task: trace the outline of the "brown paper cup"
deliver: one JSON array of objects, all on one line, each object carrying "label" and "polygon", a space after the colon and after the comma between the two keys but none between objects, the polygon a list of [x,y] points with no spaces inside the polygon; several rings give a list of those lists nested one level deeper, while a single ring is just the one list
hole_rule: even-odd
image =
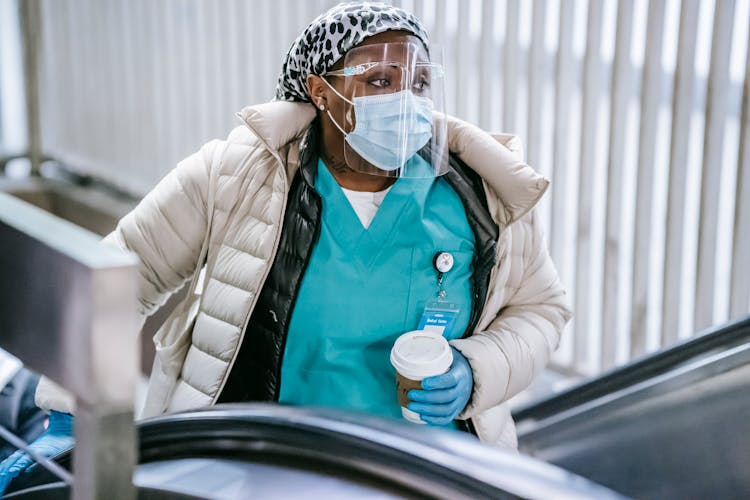
[{"label": "brown paper cup", "polygon": [[407,395],[410,390],[422,389],[421,382],[423,378],[445,373],[449,368],[452,361],[452,352],[447,340],[437,333],[418,330],[403,334],[396,341],[391,351],[390,361],[396,371],[397,398],[404,418],[412,422],[424,424],[418,413],[412,411],[407,408],[410,401]]},{"label": "brown paper cup", "polygon": [[418,381],[406,378],[397,372],[396,374],[398,402],[401,407],[406,408],[410,400],[407,395],[410,390],[421,389],[421,381]]}]

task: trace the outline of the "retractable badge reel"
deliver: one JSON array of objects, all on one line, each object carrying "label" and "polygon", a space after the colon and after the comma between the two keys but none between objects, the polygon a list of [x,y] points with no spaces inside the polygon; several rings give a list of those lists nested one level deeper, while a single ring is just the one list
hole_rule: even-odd
[{"label": "retractable badge reel", "polygon": [[443,284],[445,275],[450,272],[454,265],[454,260],[453,255],[448,252],[440,251],[435,254],[433,258],[433,266],[437,274],[437,289],[435,297],[428,299],[417,329],[423,330],[432,331],[444,336],[449,335],[452,331],[460,310],[460,305],[450,300]]}]

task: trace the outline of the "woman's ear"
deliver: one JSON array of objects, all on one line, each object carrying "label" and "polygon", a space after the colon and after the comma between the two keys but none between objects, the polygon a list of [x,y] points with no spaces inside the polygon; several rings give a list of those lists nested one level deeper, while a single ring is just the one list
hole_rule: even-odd
[{"label": "woman's ear", "polygon": [[327,109],[327,99],[326,95],[327,87],[320,76],[311,74],[307,78],[307,82],[308,92],[311,98],[313,105],[321,111]]}]

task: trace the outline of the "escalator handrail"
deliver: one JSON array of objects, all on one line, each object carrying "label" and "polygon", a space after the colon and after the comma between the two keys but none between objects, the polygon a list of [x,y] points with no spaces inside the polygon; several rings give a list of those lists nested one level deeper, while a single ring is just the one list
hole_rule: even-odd
[{"label": "escalator handrail", "polygon": [[[223,405],[156,417],[138,422],[140,464],[187,458],[223,458],[290,465],[294,461],[300,468],[302,463],[371,479],[383,484],[408,486],[409,492],[452,491],[450,498],[526,498],[540,496],[547,498],[625,498],[615,492],[569,472],[538,460],[511,452],[484,446],[468,435],[377,418],[369,415],[326,408],[307,408],[258,403]],[[49,472],[37,469],[38,477],[27,473],[26,481],[11,484],[12,491],[23,491],[49,480]],[[52,458],[66,467],[71,467],[72,449]],[[409,481],[414,477],[429,478],[431,486],[426,490]]]},{"label": "escalator handrail", "polygon": [[663,374],[695,358],[719,348],[726,348],[750,342],[750,315],[746,318],[726,323],[706,330],[698,336],[686,340],[674,346],[654,354],[648,355],[627,365],[609,371],[591,380],[561,392],[541,401],[532,403],[513,412],[513,416],[517,423],[523,420],[539,420],[645,381],[650,378]]},{"label": "escalator handrail", "polygon": [[[469,497],[483,498],[505,496],[527,498],[535,491],[547,491],[550,497],[589,498],[625,498],[608,489],[545,463],[504,450],[486,447],[458,432],[436,432],[428,428],[415,428],[409,424],[400,425],[367,415],[327,408],[308,408],[251,403],[247,404],[228,404],[171,415],[164,415],[140,423],[140,443],[156,450],[162,443],[169,444],[181,430],[191,430],[190,420],[195,419],[204,428],[212,420],[216,423],[208,426],[221,437],[222,432],[217,425],[220,421],[242,423],[241,432],[235,436],[244,435],[244,439],[265,441],[266,452],[271,452],[282,440],[291,445],[290,437],[295,436],[299,439],[315,434],[326,444],[326,451],[316,459],[322,460],[333,455],[343,456],[346,450],[367,450],[368,460],[360,454],[359,460],[364,460],[372,466],[382,467],[389,463],[405,472],[416,463],[422,472],[437,481],[441,478],[469,493]],[[157,455],[141,452],[142,461],[152,461]],[[362,467],[354,460],[347,460],[351,469]],[[296,454],[305,451],[304,447],[297,447]],[[195,439],[192,445],[201,448]]]}]

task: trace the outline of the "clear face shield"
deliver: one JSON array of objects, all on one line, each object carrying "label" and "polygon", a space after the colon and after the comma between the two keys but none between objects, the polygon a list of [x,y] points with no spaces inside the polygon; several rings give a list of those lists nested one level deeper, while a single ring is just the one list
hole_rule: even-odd
[{"label": "clear face shield", "polygon": [[377,44],[356,47],[347,52],[344,61],[344,69],[326,73],[323,78],[342,100],[329,108],[329,116],[344,135],[344,158],[348,166],[355,171],[375,175],[394,177],[425,178],[440,176],[447,172],[448,164],[447,130],[445,120],[433,118],[434,114],[442,115],[444,108],[444,73],[440,49],[433,45],[428,54],[420,44],[408,42]]}]

